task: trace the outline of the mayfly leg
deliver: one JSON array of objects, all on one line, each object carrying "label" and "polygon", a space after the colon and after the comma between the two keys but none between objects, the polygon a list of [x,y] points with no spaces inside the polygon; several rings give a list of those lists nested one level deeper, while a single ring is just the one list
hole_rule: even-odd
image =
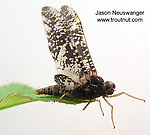
[{"label": "mayfly leg", "polygon": [[115,97],[119,97],[117,96],[123,95],[123,94],[135,99],[144,101],[145,103],[145,100],[140,98],[135,97],[127,93],[123,92],[120,93],[106,97],[108,98]]},{"label": "mayfly leg", "polygon": [[90,104],[92,100],[89,100],[89,101],[85,106],[83,109],[84,111],[86,109],[89,104]]},{"label": "mayfly leg", "polygon": [[113,126],[114,129],[115,127],[115,126],[113,118],[113,106],[109,103],[110,102],[106,100],[104,96],[103,98],[106,102],[111,108],[111,118]]},{"label": "mayfly leg", "polygon": [[100,100],[96,99],[95,101],[99,102],[100,109],[102,113],[102,116],[104,116],[104,114],[101,104]]},{"label": "mayfly leg", "polygon": [[66,93],[65,93],[57,100],[55,101],[59,101],[58,102],[66,96]]}]

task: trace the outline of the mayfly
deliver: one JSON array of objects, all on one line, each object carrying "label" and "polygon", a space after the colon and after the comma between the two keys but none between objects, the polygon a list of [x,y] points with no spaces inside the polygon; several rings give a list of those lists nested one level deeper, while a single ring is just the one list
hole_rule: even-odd
[{"label": "mayfly", "polygon": [[100,108],[103,114],[104,114],[101,106],[101,102],[97,98],[101,96],[111,108],[111,118],[114,129],[115,127],[113,117],[113,107],[106,98],[115,97],[119,96],[123,94],[136,99],[146,101],[135,97],[124,92],[119,93],[114,95],[113,94],[115,90],[115,84],[110,81],[105,81],[101,77],[97,75],[97,72],[92,60],[86,41],[83,30],[81,22],[77,14],[71,7],[67,6],[62,6],[60,12],[55,9],[51,7],[46,6],[42,8],[42,18],[47,38],[48,42],[49,49],[53,58],[55,62],[58,74],[53,77],[57,85],[54,85],[43,88],[36,90],[37,94],[56,95],[61,97],[58,101],[65,97],[80,99],[88,99],[89,101],[83,110],[85,110],[88,105],[94,100],[99,102]]}]

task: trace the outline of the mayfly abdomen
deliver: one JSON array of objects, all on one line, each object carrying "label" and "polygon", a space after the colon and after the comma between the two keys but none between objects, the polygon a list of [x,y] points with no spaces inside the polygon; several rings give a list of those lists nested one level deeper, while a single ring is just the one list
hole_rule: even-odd
[{"label": "mayfly abdomen", "polygon": [[38,95],[42,94],[49,95],[62,96],[65,92],[66,94],[66,90],[64,90],[58,85],[53,85],[51,86],[46,87],[36,90],[36,91]]}]

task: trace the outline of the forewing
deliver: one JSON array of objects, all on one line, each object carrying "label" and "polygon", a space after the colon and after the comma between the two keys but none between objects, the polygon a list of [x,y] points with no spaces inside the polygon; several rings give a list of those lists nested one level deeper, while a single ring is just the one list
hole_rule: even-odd
[{"label": "forewing", "polygon": [[77,49],[78,54],[80,58],[80,63],[82,67],[82,72],[86,73],[84,74],[89,74],[96,75],[97,73],[96,69],[94,65],[88,48],[84,34],[81,22],[77,14],[71,7],[67,6],[62,6],[60,12],[62,16],[64,16],[65,19],[66,17],[66,23],[68,26],[70,31],[69,35],[72,40],[73,38],[73,47]]},{"label": "forewing", "polygon": [[78,52],[76,49],[77,48],[73,46],[74,42],[71,38],[70,36],[70,32],[68,24],[66,24],[66,18],[65,18],[55,9],[51,7],[43,7],[42,10],[42,18],[48,41],[49,47],[49,49],[56,64],[56,68],[58,73],[68,76],[74,80],[74,81],[78,82],[82,75],[83,77],[82,67],[80,63]]}]

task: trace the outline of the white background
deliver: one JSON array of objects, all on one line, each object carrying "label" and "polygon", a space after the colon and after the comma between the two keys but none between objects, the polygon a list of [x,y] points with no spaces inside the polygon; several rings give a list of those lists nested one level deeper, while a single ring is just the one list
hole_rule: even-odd
[{"label": "white background", "polygon": [[[41,8],[44,6],[52,6],[59,10],[62,5],[69,5],[75,9],[81,19],[88,45],[95,65],[100,76],[107,80],[113,81],[116,85],[116,93],[124,91],[138,97],[144,98],[147,102],[145,103],[133,99],[126,96],[122,96],[110,99],[109,100],[114,107],[114,118],[116,129],[112,129],[112,125],[110,115],[110,107],[101,99],[103,109],[106,115],[102,118],[98,103],[93,103],[88,106],[87,110],[82,110],[85,104],[75,105],[69,105],[57,103],[51,103],[37,102],[26,104],[0,111],[0,134],[3,135],[54,135],[75,135],[79,134],[94,135],[142,135],[150,135],[150,61],[150,12],[149,5],[147,0],[126,0],[122,1],[118,0],[94,0],[90,1],[74,0],[8,0],[0,1],[0,86],[13,82],[17,82],[29,85],[35,88],[45,87],[54,84],[53,77],[56,73],[54,63],[48,49],[48,45],[42,23],[41,18]],[[97,17],[94,13],[98,10],[114,10],[140,10],[145,11],[143,18],[145,22],[135,23],[99,23],[96,21]]]}]

